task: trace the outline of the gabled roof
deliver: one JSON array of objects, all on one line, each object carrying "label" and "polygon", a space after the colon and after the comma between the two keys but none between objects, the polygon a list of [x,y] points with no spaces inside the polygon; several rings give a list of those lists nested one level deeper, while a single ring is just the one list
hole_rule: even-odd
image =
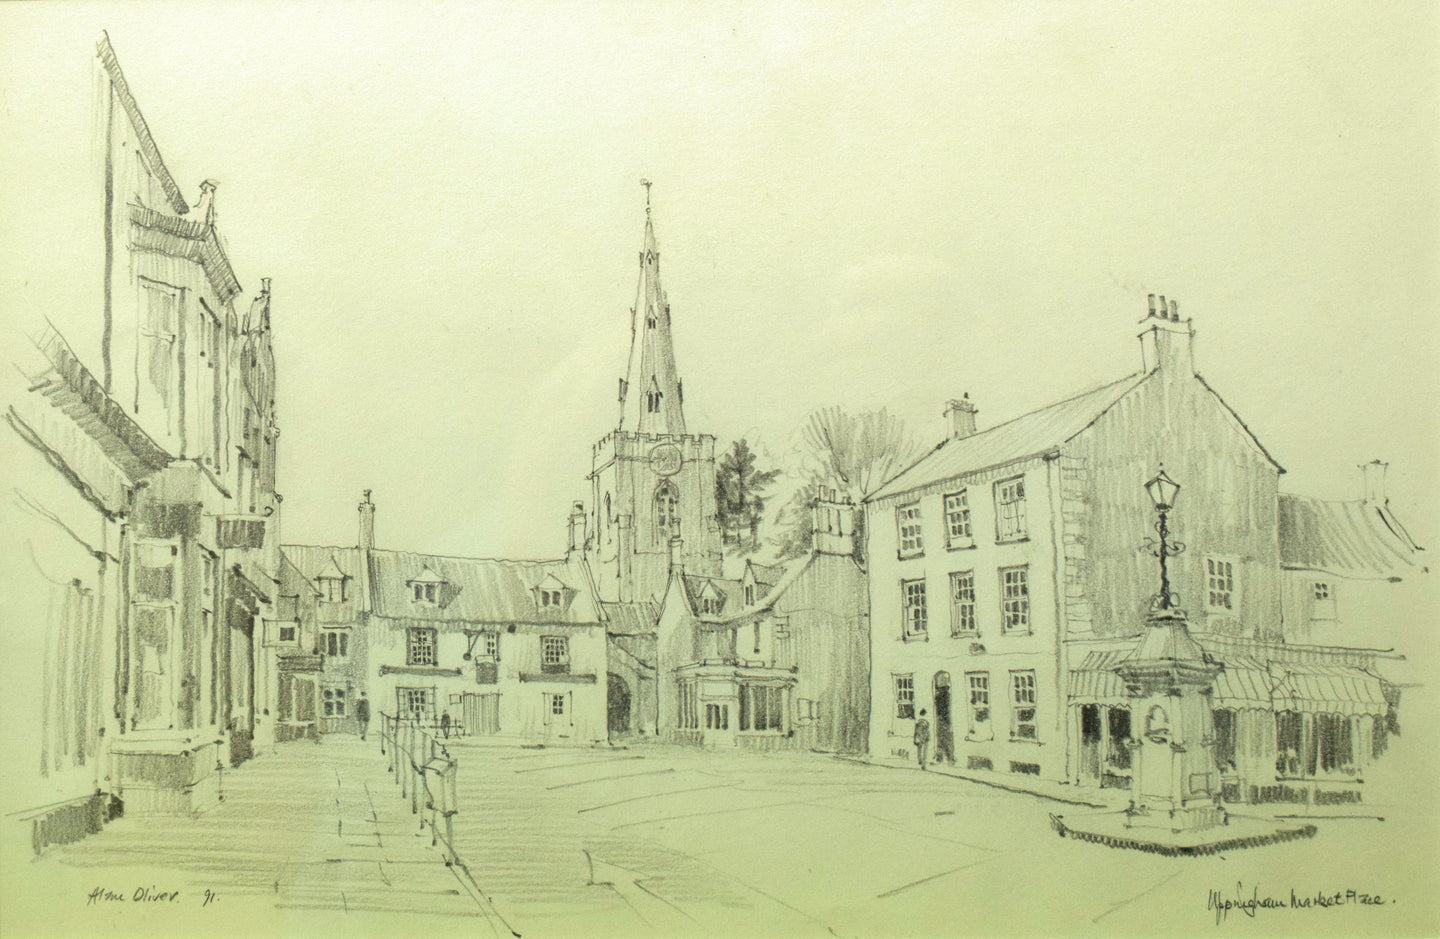
[{"label": "gabled roof", "polygon": [[1107,410],[1146,379],[1148,374],[1139,373],[1050,405],[967,437],[947,439],[928,454],[880,488],[867,501],[883,499],[960,475],[1043,455],[1052,451],[1087,428]]},{"label": "gabled roof", "polygon": [[435,584],[448,583],[447,579],[435,573],[427,563],[420,572],[420,573],[407,580],[407,584]]},{"label": "gabled roof", "polygon": [[704,596],[714,596],[722,600],[721,615],[725,615],[744,607],[742,581],[696,575],[685,574],[682,579],[691,611],[696,613],[699,609],[699,600]]},{"label": "gabled roof", "polygon": [[[599,625],[600,617],[581,560],[519,561],[448,557],[389,550],[373,550],[369,553],[373,615],[401,620],[485,624],[533,623]],[[416,604],[409,585],[431,576],[447,584],[446,601],[436,605]],[[569,603],[559,607],[540,608],[533,589],[551,577],[572,592]]]},{"label": "gabled roof", "polygon": [[768,565],[755,562],[747,559],[745,569],[747,574],[752,577],[756,583],[765,586],[773,585],[783,577],[787,569],[785,565]]},{"label": "gabled roof", "polygon": [[1321,571],[1359,579],[1397,578],[1428,570],[1418,553],[1424,550],[1414,543],[1385,503],[1373,501],[1330,502],[1296,495],[1281,494],[1279,505],[1279,535],[1282,566],[1288,569]]},{"label": "gabled roof", "polygon": [[109,78],[117,101],[125,111],[136,132],[138,142],[147,163],[154,172],[162,187],[172,210],[183,215],[190,210],[173,177],[165,166],[153,137],[124,76],[107,34],[103,34],[97,46],[97,55]]},{"label": "gabled roof", "polygon": [[315,579],[334,579],[341,580],[351,577],[340,569],[337,562],[332,554],[327,564],[315,575]]}]

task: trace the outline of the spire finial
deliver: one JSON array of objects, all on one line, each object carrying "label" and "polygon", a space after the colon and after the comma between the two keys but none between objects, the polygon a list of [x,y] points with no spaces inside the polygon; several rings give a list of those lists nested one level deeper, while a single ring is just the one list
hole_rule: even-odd
[{"label": "spire finial", "polygon": [[651,213],[650,191],[653,184],[649,179],[642,178],[640,181],[646,190],[646,205],[647,219]]}]

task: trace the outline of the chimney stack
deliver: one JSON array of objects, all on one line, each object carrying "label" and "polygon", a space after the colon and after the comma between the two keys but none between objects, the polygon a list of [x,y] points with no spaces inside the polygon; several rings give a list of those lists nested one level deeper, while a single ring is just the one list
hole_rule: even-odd
[{"label": "chimney stack", "polygon": [[976,416],[978,410],[969,399],[967,391],[960,400],[953,399],[948,402],[944,412],[947,421],[950,439],[958,439],[970,436],[976,433]]},{"label": "chimney stack", "polygon": [[853,556],[855,548],[856,508],[847,496],[843,496],[834,489],[820,488],[813,510],[813,547],[816,553],[846,556]]},{"label": "chimney stack", "polygon": [[1364,503],[1384,505],[1388,503],[1388,495],[1386,491],[1386,474],[1389,464],[1377,459],[1364,464],[1360,468],[1363,474],[1364,486]]},{"label": "chimney stack", "polygon": [[363,493],[363,497],[358,506],[359,518],[359,548],[367,550],[374,549],[375,545],[374,533],[375,515],[375,506],[371,499],[372,490],[366,489]]},{"label": "chimney stack", "polygon": [[215,194],[218,184],[215,180],[207,179],[200,184],[201,195],[197,207],[197,214],[207,226],[213,227],[215,216]]},{"label": "chimney stack", "polygon": [[269,296],[271,292],[271,277],[261,277],[261,296]]},{"label": "chimney stack", "polygon": [[573,553],[579,553],[585,551],[587,544],[587,516],[582,502],[574,502],[568,522],[569,544],[568,552]]},{"label": "chimney stack", "polygon": [[1163,294],[1159,296],[1157,306],[1155,294],[1148,297],[1148,314],[1142,322],[1142,331],[1139,335],[1142,347],[1143,370],[1148,373],[1158,370],[1171,377],[1187,377],[1194,374],[1194,367],[1192,346],[1194,332],[1191,319],[1180,320],[1177,300],[1167,300]]}]

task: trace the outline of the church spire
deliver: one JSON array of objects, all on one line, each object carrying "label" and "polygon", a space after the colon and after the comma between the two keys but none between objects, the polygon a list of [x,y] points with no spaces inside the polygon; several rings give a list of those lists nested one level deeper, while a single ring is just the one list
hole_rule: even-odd
[{"label": "church spire", "polygon": [[652,434],[684,434],[683,391],[677,372],[671,334],[670,308],[660,281],[658,247],[654,233],[650,201],[650,180],[641,180],[646,189],[646,219],[636,302],[632,310],[632,345],[626,377],[620,385],[621,418],[619,430]]}]

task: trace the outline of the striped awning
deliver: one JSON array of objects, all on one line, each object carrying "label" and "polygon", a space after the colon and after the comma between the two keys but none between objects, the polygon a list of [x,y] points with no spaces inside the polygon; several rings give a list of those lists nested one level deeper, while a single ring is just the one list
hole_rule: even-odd
[{"label": "striped awning", "polygon": [[[1359,667],[1333,664],[1270,663],[1248,658],[1229,661],[1213,682],[1212,703],[1217,708],[1273,710],[1350,715],[1385,715],[1389,710],[1381,678]],[[1113,669],[1130,654],[1125,650],[1091,651],[1069,677],[1069,699],[1072,704],[1126,705],[1130,701],[1123,682]]]}]

